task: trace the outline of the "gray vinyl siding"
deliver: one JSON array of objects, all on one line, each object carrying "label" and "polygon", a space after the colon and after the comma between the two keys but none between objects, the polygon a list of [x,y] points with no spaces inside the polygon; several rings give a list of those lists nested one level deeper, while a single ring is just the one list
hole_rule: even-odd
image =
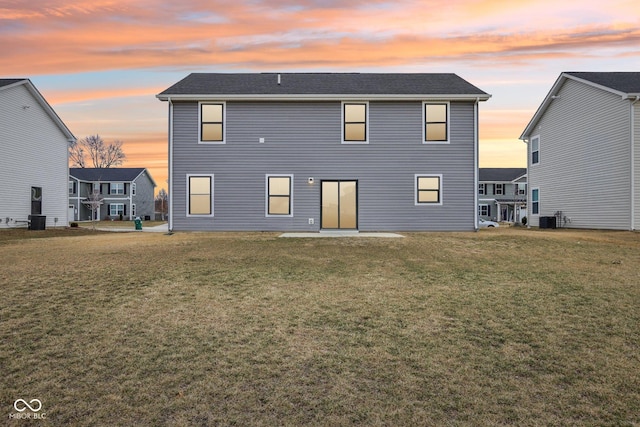
[{"label": "gray vinyl siding", "polygon": [[[238,102],[226,101],[226,145],[198,144],[198,102],[173,102],[172,217],[174,230],[257,230],[318,231],[320,227],[320,192],[322,180],[358,180],[358,229],[362,231],[381,230],[472,230],[476,227],[474,197],[477,186],[474,180],[474,103],[451,102],[450,144],[422,144],[422,102],[369,102],[369,144],[341,144],[341,102]],[[274,218],[265,216],[265,178],[267,174],[293,175],[293,217]],[[187,195],[186,178],[188,174],[214,174],[214,217],[186,217]],[[442,206],[415,206],[415,174],[443,174]],[[314,184],[307,183],[310,177],[314,178]],[[311,217],[315,224],[308,225]]]},{"label": "gray vinyl siding", "polygon": [[26,227],[28,218],[31,213],[31,187],[42,187],[42,215],[46,216],[46,227],[68,226],[67,216],[68,212],[68,143],[67,138],[60,128],[23,83],[22,85],[1,89],[0,94],[0,145],[2,149],[0,156],[0,213],[0,228],[22,226]]},{"label": "gray vinyl siding", "polygon": [[533,226],[539,226],[539,216],[553,216],[558,210],[572,221],[565,226],[580,228],[630,229],[630,162],[629,158],[630,124],[629,103],[619,96],[594,87],[567,79],[558,94],[558,98],[553,100],[528,138],[530,142],[535,135],[540,135],[540,164],[531,165],[531,143],[528,144],[528,193],[530,201],[532,189],[539,188],[540,204],[540,215],[531,215],[531,203],[528,208],[529,223]]}]

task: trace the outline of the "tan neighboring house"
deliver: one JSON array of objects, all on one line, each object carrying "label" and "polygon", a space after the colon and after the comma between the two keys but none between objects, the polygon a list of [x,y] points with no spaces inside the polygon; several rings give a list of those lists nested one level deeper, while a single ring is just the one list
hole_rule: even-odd
[{"label": "tan neighboring house", "polygon": [[30,223],[33,229],[68,225],[68,146],[70,141],[75,141],[75,137],[29,79],[0,79],[0,146],[2,150],[0,157],[0,219],[0,228],[26,227]]}]

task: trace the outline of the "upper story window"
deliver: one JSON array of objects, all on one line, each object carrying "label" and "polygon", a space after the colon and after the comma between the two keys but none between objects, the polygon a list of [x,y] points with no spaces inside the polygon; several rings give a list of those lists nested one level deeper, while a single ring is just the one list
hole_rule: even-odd
[{"label": "upper story window", "polygon": [[494,195],[504,195],[505,193],[505,185],[503,184],[494,184]]},{"label": "upper story window", "polygon": [[76,181],[69,181],[68,188],[69,194],[75,194],[77,190],[76,183]]},{"label": "upper story window", "polygon": [[486,193],[486,185],[485,183],[481,183],[480,185],[479,183],[478,191],[479,195],[485,195]]},{"label": "upper story window", "polygon": [[519,183],[517,184],[515,189],[516,195],[526,195],[526,184],[522,183]]},{"label": "upper story window", "polygon": [[124,186],[126,185],[123,183],[111,183],[109,187],[109,194],[114,195],[124,195],[125,193]]},{"label": "upper story window", "polygon": [[442,175],[415,175],[415,183],[416,205],[442,205]]},{"label": "upper story window", "polygon": [[425,102],[423,107],[423,118],[424,122],[423,131],[423,143],[449,143],[449,103],[427,103]]},{"label": "upper story window", "polygon": [[292,192],[291,188],[292,180],[292,176],[267,176],[267,216],[292,216]]},{"label": "upper story window", "polygon": [[187,185],[188,205],[187,216],[213,216],[213,175],[187,175]]},{"label": "upper story window", "polygon": [[135,196],[136,194],[136,183],[132,183],[131,186],[131,195]]},{"label": "upper story window", "polygon": [[536,136],[531,138],[531,164],[538,164],[540,159],[539,158],[540,155],[539,150],[540,150],[539,143],[539,136]]},{"label": "upper story window", "polygon": [[216,143],[221,144],[225,143],[225,103],[219,102],[221,103],[200,103],[199,106],[200,127],[199,134],[201,143]]},{"label": "upper story window", "polygon": [[343,130],[342,128],[343,143],[368,143],[368,102],[343,102],[342,107]]}]

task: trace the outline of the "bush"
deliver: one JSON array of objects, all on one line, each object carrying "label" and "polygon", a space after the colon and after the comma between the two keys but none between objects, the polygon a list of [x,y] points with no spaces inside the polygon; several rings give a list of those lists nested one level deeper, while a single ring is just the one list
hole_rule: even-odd
[{"label": "bush", "polygon": [[71,222],[70,225],[71,228],[78,228],[78,226],[79,226],[77,222]]},{"label": "bush", "polygon": [[522,225],[526,225],[527,223],[527,217],[526,216],[521,219]]}]

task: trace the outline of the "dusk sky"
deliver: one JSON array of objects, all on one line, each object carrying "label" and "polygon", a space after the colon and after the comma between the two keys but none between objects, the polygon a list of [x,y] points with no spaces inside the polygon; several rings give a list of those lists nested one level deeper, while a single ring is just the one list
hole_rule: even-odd
[{"label": "dusk sky", "polygon": [[121,0],[0,0],[0,78],[29,77],[77,138],[99,133],[106,141],[123,140],[128,167],[148,167],[159,188],[167,188],[167,104],[155,99],[155,95],[192,72],[448,72],[457,74],[493,96],[480,107],[480,167],[526,167],[525,144],[517,139],[561,71],[640,71],[640,2],[636,0],[438,0],[428,1],[324,0],[288,1],[234,0],[129,1]]}]

